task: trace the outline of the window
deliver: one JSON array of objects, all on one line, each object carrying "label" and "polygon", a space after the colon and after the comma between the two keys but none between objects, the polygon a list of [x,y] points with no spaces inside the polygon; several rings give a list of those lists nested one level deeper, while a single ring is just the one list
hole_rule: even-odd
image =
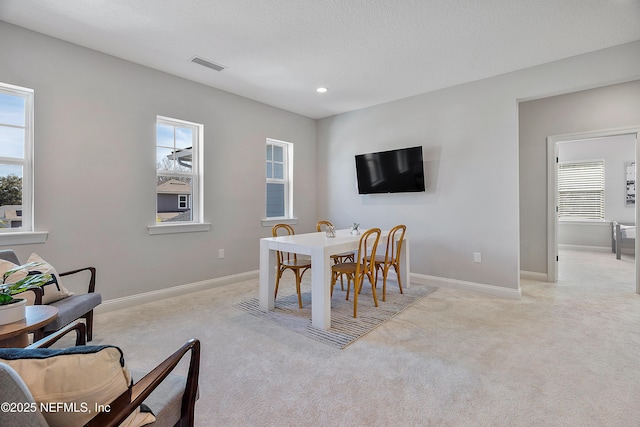
[{"label": "window", "polygon": [[156,197],[157,202],[156,211],[156,224],[202,223],[203,219],[202,205],[202,165],[201,167],[203,126],[199,124],[158,116],[156,127],[156,154],[157,174]]},{"label": "window", "polygon": [[27,231],[33,231],[32,189],[33,175],[32,159],[33,147],[33,90],[0,83],[0,232]]},{"label": "window", "polygon": [[604,199],[605,195],[604,178],[604,159],[594,161],[559,163],[558,172],[559,205],[558,212],[559,219],[596,220],[604,220]]},{"label": "window", "polygon": [[290,143],[268,139],[266,147],[266,218],[292,218],[292,182],[291,182],[293,162],[293,145]]},{"label": "window", "polygon": [[178,198],[178,209],[180,210],[184,210],[188,209],[188,199],[189,201],[188,195],[179,195]]}]

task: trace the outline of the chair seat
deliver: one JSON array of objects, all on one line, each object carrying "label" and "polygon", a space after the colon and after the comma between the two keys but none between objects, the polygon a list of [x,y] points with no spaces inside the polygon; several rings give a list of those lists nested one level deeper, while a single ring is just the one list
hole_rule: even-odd
[{"label": "chair seat", "polygon": [[348,263],[343,263],[337,264],[332,266],[332,270],[339,273],[351,273],[355,272],[356,268],[356,263],[354,262],[346,262]]},{"label": "chair seat", "polygon": [[282,266],[289,268],[302,268],[311,267],[311,260],[307,259],[298,259],[292,260],[294,259],[290,260],[286,260],[282,262]]},{"label": "chair seat", "polygon": [[[180,418],[181,412],[182,399],[186,383],[186,377],[174,374],[170,374],[165,379],[149,396],[143,403],[150,408],[157,420],[149,426],[155,427],[173,427]],[[134,381],[138,381],[149,372],[136,369],[130,369],[131,374]]]},{"label": "chair seat", "polygon": [[353,252],[343,252],[343,253],[331,255],[331,258],[350,257],[353,258],[354,255]]},{"label": "chair seat", "polygon": [[86,313],[92,310],[100,304],[102,300],[100,293],[89,293],[83,294],[73,295],[54,302],[48,305],[58,308],[58,316],[50,323],[44,327],[44,332],[52,332],[57,330],[77,319],[81,317]]}]

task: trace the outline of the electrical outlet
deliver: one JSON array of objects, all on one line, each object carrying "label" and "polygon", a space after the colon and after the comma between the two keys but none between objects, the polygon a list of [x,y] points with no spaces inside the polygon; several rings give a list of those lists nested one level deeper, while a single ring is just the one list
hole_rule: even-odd
[{"label": "electrical outlet", "polygon": [[482,262],[481,253],[479,252],[474,252],[474,262],[476,263],[480,263]]},{"label": "electrical outlet", "polygon": [[223,259],[225,256],[224,249],[219,249],[219,259]]}]

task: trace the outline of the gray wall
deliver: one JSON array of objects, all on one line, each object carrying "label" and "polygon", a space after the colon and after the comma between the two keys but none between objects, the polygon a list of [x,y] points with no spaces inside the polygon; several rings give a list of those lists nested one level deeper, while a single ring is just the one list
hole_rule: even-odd
[{"label": "gray wall", "polygon": [[[15,246],[22,260],[35,251],[62,271],[92,264],[98,268],[98,289],[107,300],[259,269],[258,239],[270,235],[270,228],[260,226],[265,213],[265,149],[266,137],[294,143],[295,189],[294,213],[300,218],[297,230],[313,231],[316,219],[315,181],[316,124],[313,120],[20,28],[0,21],[0,81],[35,89],[35,197],[36,229],[50,232],[46,244]],[[211,230],[207,232],[150,236],[146,227],[155,223],[156,191],[155,162],[155,128],[156,114],[204,124],[205,187],[205,220],[211,223]],[[225,248],[225,259],[218,259],[219,248]]]},{"label": "gray wall", "polygon": [[[194,83],[0,22],[0,81],[35,89],[36,115],[36,228],[51,232],[46,244],[15,247],[22,258],[35,251],[62,270],[93,264],[100,270],[99,286],[106,300],[258,269],[258,239],[271,233],[259,223],[264,214],[264,146],[266,137],[295,143],[295,183],[294,214],[300,218],[296,231],[312,231],[318,218],[328,218],[341,228],[358,221],[365,227],[376,225],[386,227],[402,222],[410,228],[412,272],[512,289],[519,289],[520,232],[519,189],[518,101],[640,78],[640,42],[633,43],[317,121]],[[155,197],[154,125],[157,114],[205,124],[205,219],[213,223],[211,232],[149,236],[146,226],[154,223]],[[427,192],[419,194],[357,196],[353,155],[358,153],[422,144],[425,156]],[[544,259],[546,243],[525,238],[526,246],[540,244]],[[473,252],[482,252],[483,264],[473,264]],[[535,185],[544,186],[545,178],[534,175]],[[224,247],[226,258],[220,261],[216,255]]]},{"label": "gray wall", "polygon": [[[520,103],[519,129],[520,141],[520,234],[521,266],[522,270],[547,274],[547,137],[552,136],[640,125],[640,80],[630,82],[524,102]],[[593,62],[592,67],[597,70],[606,65],[617,65],[616,58],[611,58],[605,63]],[[630,58],[623,55],[618,61],[622,62]],[[639,58],[638,53],[627,53]],[[640,77],[636,71],[636,78]]]},{"label": "gray wall", "polygon": [[558,157],[560,162],[599,160],[605,160],[605,222],[569,221],[559,221],[557,238],[560,244],[611,247],[611,221],[616,220],[620,222],[635,222],[635,210],[633,205],[626,205],[625,196],[626,184],[625,163],[635,161],[635,135],[628,134],[611,137],[598,138],[576,141],[569,141],[558,144]]},{"label": "gray wall", "polygon": [[[410,232],[412,273],[508,289],[519,289],[520,253],[519,167],[520,149],[518,142],[518,100],[535,98],[637,78],[640,74],[640,42],[630,44],[393,102],[320,120],[318,124],[318,214],[343,227],[356,220],[365,227],[376,226],[386,227],[404,222]],[[356,192],[354,154],[413,145],[423,145],[428,188],[426,193],[361,196]],[[534,186],[546,186],[546,176],[534,176]],[[545,156],[528,160],[545,169]],[[473,252],[482,252],[482,264],[473,263]],[[533,241],[544,253],[546,241]],[[543,221],[545,200],[540,199]],[[528,234],[522,245],[531,244]],[[523,198],[529,197],[525,185]]]}]

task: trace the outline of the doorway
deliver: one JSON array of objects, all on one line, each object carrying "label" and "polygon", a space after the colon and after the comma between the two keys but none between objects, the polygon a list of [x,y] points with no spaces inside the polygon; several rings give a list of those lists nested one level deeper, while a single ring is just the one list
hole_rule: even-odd
[{"label": "doorway", "polygon": [[[631,158],[637,166],[640,153],[638,138],[640,127],[634,127],[553,136],[547,137],[548,171],[547,187],[548,201],[548,248],[547,273],[548,281],[556,283],[558,279],[558,265],[560,261],[558,248],[559,242],[559,231],[560,225],[558,219],[559,202],[558,197],[558,166],[561,156],[562,145],[579,144],[583,141],[593,146],[597,140],[615,138],[618,142],[622,139],[631,140],[635,150]],[[610,230],[610,221],[619,219],[608,215],[605,208],[605,221],[591,222],[592,227],[601,227],[596,234],[600,233],[598,243],[593,245],[606,247],[606,241],[607,229]],[[608,202],[613,203],[624,203],[623,191],[626,186],[621,177],[619,186],[620,200],[615,201],[616,191],[608,191],[614,200]],[[639,265],[636,257],[635,266],[635,292],[640,294]],[[638,224],[638,210],[634,204],[634,208],[631,218],[635,224]],[[623,210],[618,210],[615,204],[616,209],[611,209],[611,215],[629,215]],[[635,239],[635,253],[638,254],[639,240]],[[579,223],[569,224],[575,229],[579,229]],[[619,173],[623,176],[624,168],[621,164]],[[612,188],[612,182],[607,189]],[[563,228],[562,232],[566,232],[566,228]]]}]

